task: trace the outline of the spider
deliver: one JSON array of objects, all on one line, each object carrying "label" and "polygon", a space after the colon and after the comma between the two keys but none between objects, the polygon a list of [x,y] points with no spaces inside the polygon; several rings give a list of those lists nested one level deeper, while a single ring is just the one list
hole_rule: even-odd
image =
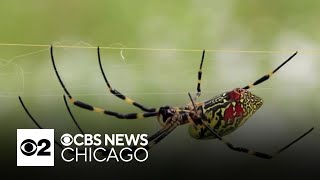
[{"label": "spider", "polygon": [[[53,52],[53,46],[51,46],[50,51],[52,63],[56,75],[70,103],[83,109],[115,117],[121,119],[135,119],[152,117],[156,117],[163,128],[148,138],[149,144],[144,147],[148,150],[163,139],[179,125],[190,124],[189,129],[190,136],[196,139],[217,139],[232,150],[244,153],[266,159],[271,159],[292,145],[311,132],[315,128],[312,128],[288,144],[271,155],[246,148],[234,146],[232,143],[222,137],[233,132],[246,122],[263,104],[263,100],[259,97],[249,91],[249,89],[267,80],[283,66],[293,58],[299,52],[296,52],[274,70],[258,79],[253,83],[241,88],[236,88],[230,91],[223,93],[205,101],[199,102],[195,102],[201,95],[201,88],[202,70],[205,54],[205,50],[203,50],[200,65],[198,72],[198,81],[196,89],[197,93],[193,98],[189,92],[188,94],[191,102],[185,106],[177,107],[165,106],[158,108],[149,108],[131,99],[112,87],[109,82],[102,66],[99,46],[97,52],[99,65],[102,75],[110,93],[121,99],[127,103],[136,107],[144,112],[138,113],[134,113],[124,114],[101,108],[96,107],[84,102],[74,99],[64,84],[58,72],[55,62]],[[81,133],[83,132],[75,120],[67,104],[65,95],[64,97],[65,102],[71,116]],[[24,106],[22,101],[19,97],[21,103],[30,117],[33,119]]]}]

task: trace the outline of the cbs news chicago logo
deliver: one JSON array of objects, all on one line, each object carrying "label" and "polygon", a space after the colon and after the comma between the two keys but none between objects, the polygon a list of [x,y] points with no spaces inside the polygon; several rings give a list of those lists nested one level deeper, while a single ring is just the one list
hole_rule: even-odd
[{"label": "cbs news chicago logo", "polygon": [[[17,129],[17,166],[54,166],[54,146],[56,142],[62,149],[61,158],[66,162],[90,162],[94,161],[99,163],[104,162],[108,162],[113,159],[117,162],[128,162],[132,161],[143,162],[148,159],[148,152],[146,148],[148,145],[148,141],[147,134],[110,134],[112,135],[104,134],[105,135],[97,134],[77,134],[73,136],[67,133],[62,135],[59,143],[54,140],[54,129]],[[115,147],[120,147],[120,152],[116,151]],[[71,145],[75,145],[75,147],[71,147]]]}]

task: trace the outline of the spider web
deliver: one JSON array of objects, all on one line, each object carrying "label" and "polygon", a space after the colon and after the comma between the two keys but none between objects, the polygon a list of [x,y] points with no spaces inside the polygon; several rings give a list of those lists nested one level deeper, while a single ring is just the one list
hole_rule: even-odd
[{"label": "spider web", "polygon": [[[12,77],[16,77],[17,87],[13,89],[6,91],[0,90],[0,96],[4,98],[14,98],[18,95],[25,94],[25,75],[33,72],[25,72],[24,67],[15,61],[20,61],[29,56],[30,56],[42,53],[48,53],[50,45],[38,44],[14,44],[0,43],[0,48],[1,46],[22,47],[37,47],[42,49],[33,51],[14,56],[10,58],[0,58],[0,70],[4,71],[4,70],[10,66],[12,70],[8,72],[0,72],[0,77],[10,76]],[[108,46],[99,47],[102,49],[108,49],[119,50],[119,55],[126,64],[115,65],[112,67],[116,68],[120,68],[124,66],[140,66],[144,64],[129,64],[126,60],[124,53],[125,50],[148,51],[172,51],[195,52],[201,52],[201,49],[177,49],[155,48],[135,48],[127,47],[120,43],[113,43]],[[230,53],[243,54],[241,53],[268,54],[287,54],[293,52],[293,50],[284,50],[280,51],[270,50],[239,50],[207,49],[206,52]],[[65,49],[70,48],[87,49],[97,48],[89,43],[82,41],[69,45],[63,45],[67,42],[57,42],[53,43],[55,48],[61,48]],[[177,91],[175,92],[137,92],[139,93],[125,92],[129,95],[135,95],[139,94],[146,95],[170,95],[185,94],[189,91]],[[316,54],[320,53],[320,51],[308,50],[300,51],[299,50],[299,54]],[[80,93],[76,96],[86,96],[105,95],[104,93]],[[258,87],[250,89],[254,91],[258,89],[261,90],[268,90],[275,89],[272,87]],[[305,86],[301,87],[295,87],[301,89],[319,89],[318,87],[310,86]],[[60,96],[60,94],[49,94],[39,94],[36,96]],[[195,71],[193,70],[184,70],[184,74],[188,74]],[[208,91],[212,93],[217,93],[222,88],[217,88],[213,91]],[[288,89],[292,87],[277,87],[277,89]],[[243,81],[244,83],[248,83],[248,81]],[[166,78],[169,76],[162,75]],[[165,63],[169,64],[173,61]],[[170,56],[174,58],[174,55]],[[163,62],[157,62],[163,64]]]},{"label": "spider web", "polygon": [[[175,88],[171,90],[166,87],[164,88],[158,87],[156,91],[152,90],[148,91],[138,91],[134,89],[127,88],[122,92],[127,95],[137,97],[147,96],[151,98],[159,95],[173,97],[177,95],[183,97],[187,97],[186,95],[189,91],[194,92],[196,84],[196,74],[198,69],[199,58],[195,58],[191,61],[180,58],[176,59],[178,53],[183,54],[183,57],[187,57],[192,53],[197,55],[203,50],[197,49],[171,49],[149,48],[131,48],[119,43],[113,43],[100,49],[118,50],[115,56],[118,62],[107,69],[122,72],[128,72],[128,74],[146,71],[145,67],[146,65],[144,61],[132,61],[131,55],[127,56],[132,51],[139,51],[148,55],[141,55],[146,58],[159,56],[161,60],[148,60],[148,66],[154,64],[164,67],[175,65],[175,67],[184,66],[176,71],[175,76],[172,80],[172,73],[153,72],[155,77],[169,81],[166,86],[172,87],[176,82],[180,82],[185,85],[186,79],[191,79],[187,88]],[[20,95],[24,97],[61,97],[61,88],[50,88],[43,87],[35,94],[26,91],[26,87],[30,80],[26,81],[26,76],[35,72],[31,71],[26,71],[24,66],[28,57],[41,54],[45,56],[49,56],[49,45],[15,44],[10,44],[0,43],[0,47],[5,46],[9,46],[13,48],[22,47],[38,48],[35,50],[27,52],[8,58],[0,58],[0,79],[11,79],[12,83],[8,86],[4,86],[0,90],[0,98],[16,98]],[[202,82],[203,96],[210,95],[214,95],[225,91],[226,89],[222,86],[213,87],[209,85],[213,77],[217,77],[217,74],[223,74],[224,70],[213,74],[212,69],[218,70],[211,64],[220,62],[220,60],[210,57],[205,61],[204,74]],[[297,96],[297,94],[290,94],[290,91],[297,91],[297,88],[309,94],[320,88],[315,85],[310,86],[311,83],[297,87],[283,86],[270,87],[262,86],[257,86],[251,90],[270,94],[274,91],[281,93],[284,92],[289,92],[280,96]],[[281,54],[281,58],[292,52],[291,50],[275,51],[247,50],[226,50],[208,49],[207,52],[221,53],[226,54],[231,58],[239,57],[242,54],[253,54],[254,58],[263,54]],[[86,89],[95,86],[92,84],[74,85],[78,83],[73,83],[68,85],[68,89],[74,91],[73,95],[78,96],[113,96],[103,88],[99,93],[93,88],[90,89],[93,91],[87,91],[83,92],[82,89]],[[65,42],[57,42],[53,43],[54,47],[65,50],[70,49],[94,49],[97,47],[83,41],[69,45]],[[319,54],[320,51],[311,51],[305,50],[299,52],[299,54],[310,55]],[[243,86],[249,84],[248,79],[244,78],[243,80],[232,80]],[[130,79],[120,79],[125,85],[130,87],[136,84],[133,82],[129,83]],[[161,84],[165,81],[152,80],[155,82],[148,83],[149,80],[144,81],[149,85]],[[187,65],[189,62],[196,65],[191,68]],[[225,61],[226,65],[232,65],[234,62]],[[255,76],[252,77],[252,74],[248,73],[250,76],[249,80],[254,80]],[[119,79],[111,80],[116,84]],[[144,77],[140,77],[135,79],[142,80]],[[314,101],[316,107],[320,105]],[[241,70],[241,64],[240,67],[234,67]],[[98,72],[94,76],[100,76]],[[254,67],[250,67],[247,69],[254,69]],[[273,79],[281,78],[281,76],[275,75],[279,77]],[[102,84],[101,78],[98,81]],[[168,71],[173,70],[168,67]],[[315,119],[315,124],[319,122]],[[151,70],[146,73],[152,73]],[[162,54],[167,51],[166,55]],[[130,69],[138,69],[134,71]],[[93,56],[91,59],[97,57]]]}]

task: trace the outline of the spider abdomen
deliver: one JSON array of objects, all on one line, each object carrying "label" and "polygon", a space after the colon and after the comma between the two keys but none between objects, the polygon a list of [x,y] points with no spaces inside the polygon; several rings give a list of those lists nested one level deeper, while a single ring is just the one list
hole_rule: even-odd
[{"label": "spider abdomen", "polygon": [[[211,128],[217,132],[221,136],[231,133],[238,128],[248,119],[261,107],[263,102],[261,98],[248,91],[243,89],[238,88],[229,92],[221,94],[209,100],[204,102],[202,109],[203,113],[201,118],[205,121],[207,121]],[[189,133],[191,137],[198,139],[210,139],[217,138],[201,123],[199,124],[189,126]]]}]

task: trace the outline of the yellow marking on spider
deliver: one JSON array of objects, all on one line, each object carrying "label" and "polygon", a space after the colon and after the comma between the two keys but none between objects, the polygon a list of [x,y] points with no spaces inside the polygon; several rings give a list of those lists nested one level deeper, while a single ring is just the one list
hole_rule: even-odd
[{"label": "yellow marking on spider", "polygon": [[74,103],[76,101],[72,98],[71,98],[68,100],[72,103]]},{"label": "yellow marking on spider", "polygon": [[94,107],[94,111],[93,109],[94,112],[99,112],[100,113],[105,111],[103,109]]},{"label": "yellow marking on spider", "polygon": [[268,74],[270,78],[273,74],[273,71]]},{"label": "yellow marking on spider", "polygon": [[205,104],[202,102],[198,102],[197,101],[196,106],[203,106]]},{"label": "yellow marking on spider", "polygon": [[180,109],[176,107],[172,108],[177,112],[190,112],[190,110],[188,110]]},{"label": "yellow marking on spider", "polygon": [[254,87],[254,85],[252,84],[250,84],[249,87],[250,88]]},{"label": "yellow marking on spider", "polygon": [[201,80],[198,80],[198,83],[201,84]]},{"label": "yellow marking on spider", "polygon": [[177,112],[189,112],[189,110],[179,109],[179,107],[174,107],[173,109]]},{"label": "yellow marking on spider", "polygon": [[144,118],[144,114],[142,113],[138,113],[137,115],[137,119],[139,119]]},{"label": "yellow marking on spider", "polygon": [[128,98],[126,98],[125,101],[130,104],[133,104],[134,101]]}]

